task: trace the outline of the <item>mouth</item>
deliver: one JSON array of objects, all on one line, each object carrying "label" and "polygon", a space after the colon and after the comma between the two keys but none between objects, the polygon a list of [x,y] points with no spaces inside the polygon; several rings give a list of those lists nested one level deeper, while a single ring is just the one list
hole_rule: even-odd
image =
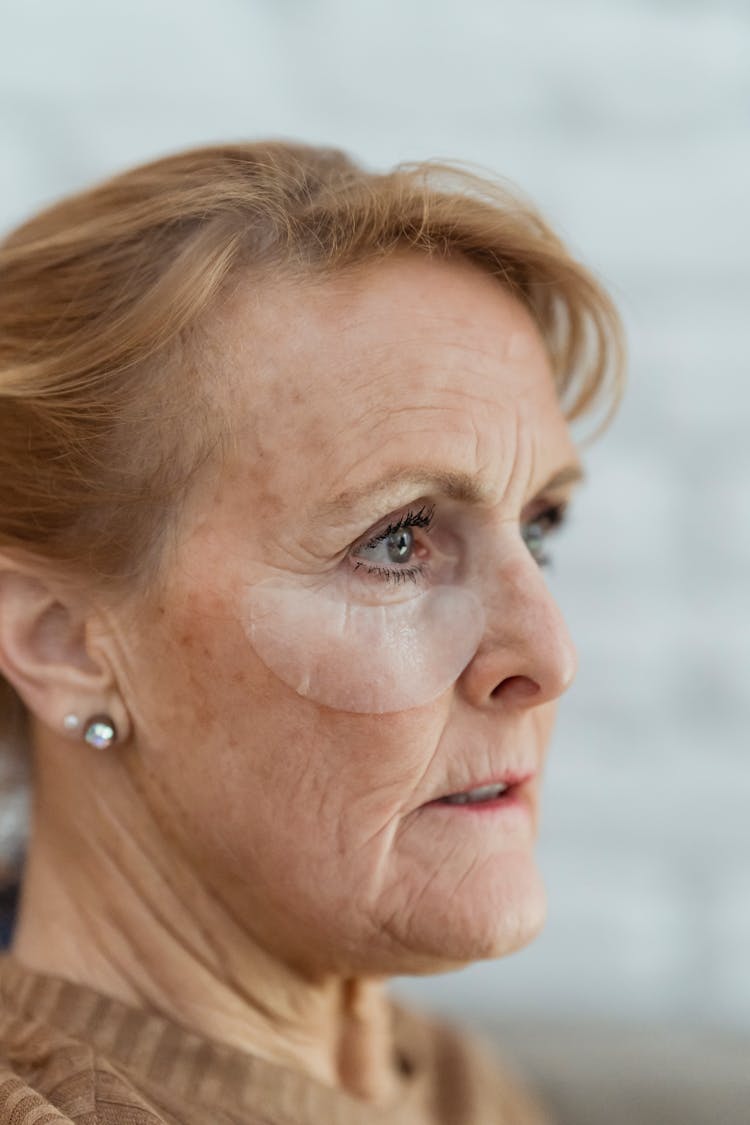
[{"label": "mouth", "polygon": [[528,783],[532,781],[534,774],[528,773],[524,775],[506,775],[502,779],[487,781],[458,792],[450,793],[428,802],[428,806],[444,806],[471,809],[484,809],[506,807],[517,805],[520,799],[527,795]]},{"label": "mouth", "polygon": [[453,794],[439,799],[442,803],[459,805],[483,803],[497,799],[508,791],[509,786],[501,783],[480,786],[470,790]]}]

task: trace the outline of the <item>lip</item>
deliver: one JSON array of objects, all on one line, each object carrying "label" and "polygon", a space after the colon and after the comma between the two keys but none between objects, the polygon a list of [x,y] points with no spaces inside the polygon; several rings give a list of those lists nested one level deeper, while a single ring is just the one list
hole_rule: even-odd
[{"label": "lip", "polygon": [[[424,808],[438,808],[448,812],[477,813],[508,810],[530,810],[533,785],[536,778],[536,771],[530,771],[523,773],[515,771],[506,771],[483,780],[473,781],[462,789],[454,790],[426,803]],[[486,786],[502,784],[508,788],[498,798],[473,804],[447,804],[443,798]]]}]

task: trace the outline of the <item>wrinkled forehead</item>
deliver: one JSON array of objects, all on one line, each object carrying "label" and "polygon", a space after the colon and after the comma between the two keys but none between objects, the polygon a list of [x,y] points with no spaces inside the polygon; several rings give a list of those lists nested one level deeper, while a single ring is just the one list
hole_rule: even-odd
[{"label": "wrinkled forehead", "polygon": [[565,445],[568,433],[558,403],[546,349],[529,311],[491,275],[465,260],[438,260],[406,252],[366,268],[330,277],[241,286],[222,312],[213,334],[226,376],[227,418],[232,431],[231,460],[236,471],[249,473],[247,487],[257,487],[278,506],[299,502],[301,486],[307,497],[335,487],[368,465],[383,468],[388,457],[415,451],[456,459],[467,472],[475,468],[466,458],[490,461],[520,428]]}]

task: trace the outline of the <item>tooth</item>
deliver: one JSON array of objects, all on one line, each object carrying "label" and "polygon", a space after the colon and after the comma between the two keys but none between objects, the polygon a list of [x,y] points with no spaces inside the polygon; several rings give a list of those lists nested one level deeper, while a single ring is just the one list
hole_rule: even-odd
[{"label": "tooth", "polygon": [[502,784],[494,784],[476,788],[468,792],[471,799],[481,799],[486,796],[503,793],[507,788],[507,786]]},{"label": "tooth", "polygon": [[442,799],[448,803],[455,804],[463,804],[482,800],[494,797],[499,796],[507,790],[508,786],[501,783],[479,787],[472,790],[455,794]]}]

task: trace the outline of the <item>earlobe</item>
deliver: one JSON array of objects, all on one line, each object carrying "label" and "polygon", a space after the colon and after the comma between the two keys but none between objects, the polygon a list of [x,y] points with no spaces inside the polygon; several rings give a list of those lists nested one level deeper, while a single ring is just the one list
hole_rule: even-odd
[{"label": "earlobe", "polygon": [[93,658],[87,643],[86,621],[73,604],[67,604],[39,575],[5,564],[0,557],[0,671],[13,686],[29,710],[47,725],[70,736],[74,732],[64,718],[73,711],[87,716],[89,712],[103,710],[102,704],[111,702],[113,690],[111,670],[98,653]]}]

